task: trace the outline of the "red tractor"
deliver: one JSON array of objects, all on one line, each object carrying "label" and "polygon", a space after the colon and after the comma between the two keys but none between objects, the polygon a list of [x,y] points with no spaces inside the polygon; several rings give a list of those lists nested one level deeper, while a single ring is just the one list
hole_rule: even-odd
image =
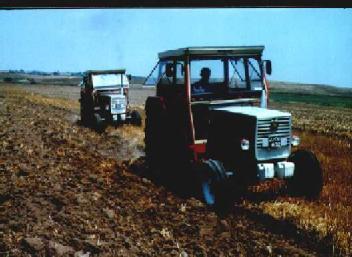
[{"label": "red tractor", "polygon": [[218,207],[227,199],[237,196],[241,189],[258,182],[276,177],[286,180],[289,191],[296,195],[316,197],[320,194],[322,187],[322,171],[318,160],[311,151],[300,150],[291,154],[291,147],[299,144],[299,138],[292,135],[292,121],[290,113],[267,109],[268,83],[264,74],[271,74],[271,61],[262,60],[263,46],[253,46],[239,47],[190,47],[159,53],[158,74],[156,78],[156,96],[147,98],[145,106],[146,116],[145,125],[145,142],[146,162],[156,177],[167,177],[171,184],[187,186],[199,190],[201,196],[208,205]]}]

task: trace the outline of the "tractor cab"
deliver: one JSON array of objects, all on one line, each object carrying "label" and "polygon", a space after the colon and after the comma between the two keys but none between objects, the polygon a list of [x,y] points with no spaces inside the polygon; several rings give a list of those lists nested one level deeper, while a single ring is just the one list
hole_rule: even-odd
[{"label": "tractor cab", "polygon": [[163,98],[168,105],[172,105],[171,102],[179,104],[183,103],[189,106],[192,131],[191,139],[194,143],[203,142],[207,139],[210,109],[226,106],[254,106],[267,107],[267,91],[268,83],[265,78],[265,73],[271,74],[271,61],[262,61],[262,54],[265,46],[247,46],[245,47],[192,47],[166,51],[159,54],[159,60],[155,74],[151,74],[148,79],[153,78],[156,83],[156,95]]},{"label": "tractor cab", "polygon": [[[243,98],[247,98],[254,99],[260,97],[265,87],[264,80],[265,78],[264,65],[268,74],[271,74],[271,65],[270,61],[262,61],[261,58],[264,46],[257,46],[253,47],[222,47],[186,48],[170,51],[163,52],[159,54],[160,62],[158,81],[157,85],[158,91],[162,96],[163,89],[172,86],[184,86],[185,89],[190,91],[191,98],[191,102],[213,101],[220,100],[231,100]],[[185,67],[189,64],[189,77],[185,81]]]}]

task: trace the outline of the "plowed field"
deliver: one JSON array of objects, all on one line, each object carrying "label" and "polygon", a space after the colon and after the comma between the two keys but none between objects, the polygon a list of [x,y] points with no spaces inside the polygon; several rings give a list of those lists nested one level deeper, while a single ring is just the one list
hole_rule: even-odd
[{"label": "plowed field", "polygon": [[[254,193],[245,197],[241,203],[234,205],[233,212],[226,217],[220,217],[200,201],[192,197],[183,198],[173,193],[162,185],[156,185],[144,176],[144,129],[127,125],[116,129],[109,126],[105,133],[100,134],[79,125],[79,88],[54,86],[19,86],[2,84],[0,88],[0,256],[240,256],[349,256],[352,252],[352,223],[352,191],[350,185],[352,181],[351,142],[346,134],[350,134],[350,128],[341,136],[301,128],[297,121],[297,134],[301,136],[302,147],[312,149],[321,161],[324,171],[324,187],[321,199],[315,202],[264,193],[258,195]],[[142,111],[146,95],[153,94],[151,90],[137,89],[131,91],[132,103]]]}]

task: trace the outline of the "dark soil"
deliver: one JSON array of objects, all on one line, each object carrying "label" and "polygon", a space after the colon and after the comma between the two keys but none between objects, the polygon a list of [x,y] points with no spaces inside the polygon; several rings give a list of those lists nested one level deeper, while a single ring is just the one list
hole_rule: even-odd
[{"label": "dark soil", "polygon": [[234,205],[234,211],[224,218],[217,216],[215,212],[193,197],[182,198],[174,194],[161,185],[156,185],[144,176],[143,145],[143,130],[129,125],[115,129],[109,127],[106,133],[100,134],[79,125],[77,109],[68,109],[33,102],[20,90],[0,85],[0,256],[196,256],[327,256],[331,253],[327,249],[329,245],[317,240],[315,236],[300,230],[290,223],[279,221],[257,211]]}]

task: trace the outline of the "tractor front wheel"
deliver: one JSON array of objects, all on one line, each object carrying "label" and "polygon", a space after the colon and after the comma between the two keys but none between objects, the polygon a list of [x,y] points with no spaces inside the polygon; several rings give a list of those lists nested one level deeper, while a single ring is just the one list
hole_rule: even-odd
[{"label": "tractor front wheel", "polygon": [[227,174],[223,165],[220,161],[209,159],[210,160],[203,161],[197,164],[196,171],[198,173],[200,188],[200,195],[202,199],[207,205],[211,207],[220,214],[225,214],[229,212],[232,204],[236,197],[234,194],[236,190],[233,176],[229,177]]},{"label": "tractor front wheel", "polygon": [[316,156],[311,151],[303,150],[299,150],[289,155],[288,161],[293,162],[295,165],[294,176],[288,180],[288,185],[289,193],[295,196],[304,196],[310,199],[318,198],[322,190],[323,184],[323,178],[322,169],[318,160]]},{"label": "tractor front wheel", "polygon": [[135,110],[131,112],[131,123],[136,126],[141,126],[142,124],[142,119],[140,113],[137,111]]}]

